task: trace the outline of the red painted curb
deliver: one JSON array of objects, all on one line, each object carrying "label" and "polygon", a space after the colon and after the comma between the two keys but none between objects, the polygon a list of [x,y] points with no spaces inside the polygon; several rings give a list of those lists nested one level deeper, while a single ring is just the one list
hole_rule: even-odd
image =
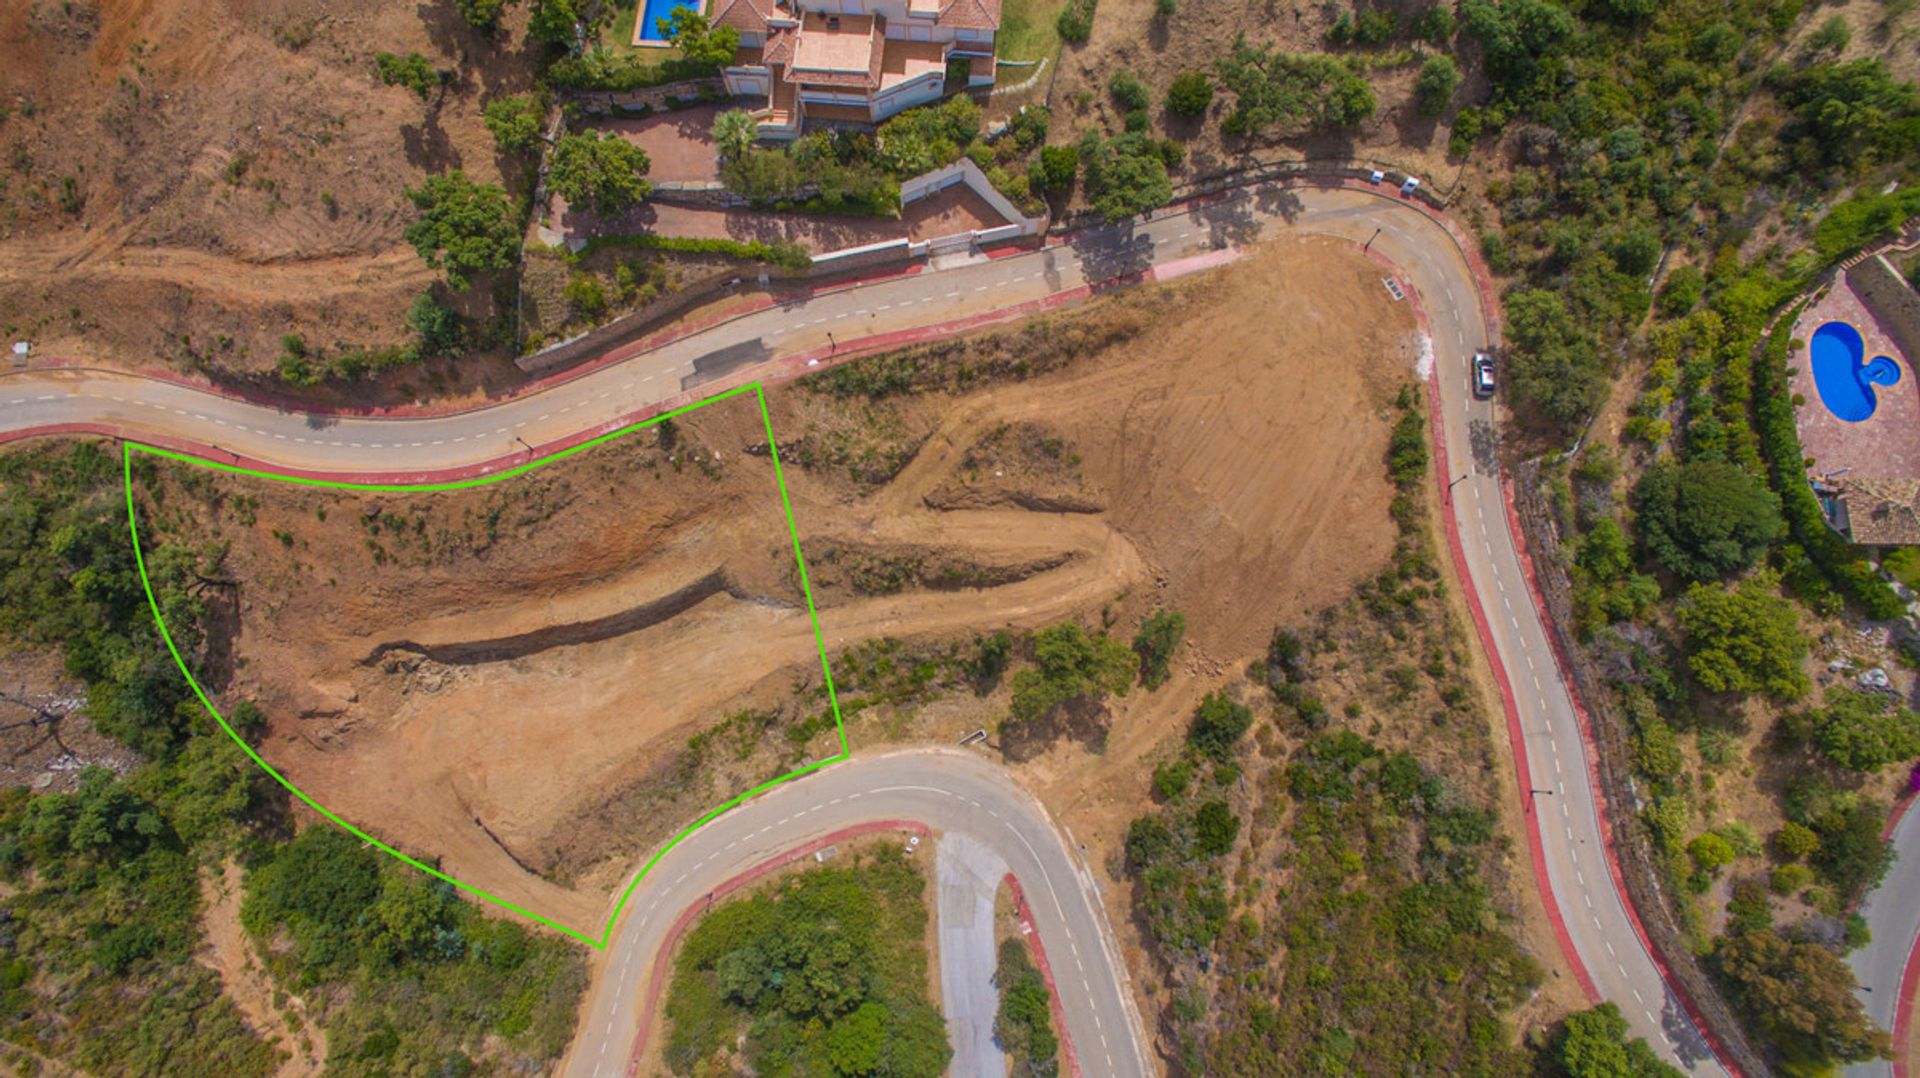
[{"label": "red painted curb", "polygon": [[[1058,1032],[1061,1053],[1065,1060],[1068,1073],[1075,1078],[1082,1078],[1082,1071],[1067,1028],[1064,1011],[1050,965],[1037,930],[1031,930],[1022,937],[1032,954],[1035,965],[1043,979],[1049,993],[1052,1016]],[[1011,890],[1018,917],[1028,929],[1033,929],[1034,920],[1018,880],[1010,871],[1001,881]]]},{"label": "red painted curb", "polygon": [[1920,936],[1916,936],[1905,965],[1897,1003],[1893,1034],[1894,1056],[1891,1065],[1895,1078],[1909,1078],[1908,1051],[1914,1013],[1916,994],[1920,994]]},{"label": "red painted curb", "polygon": [[1724,1068],[1735,1078],[1744,1078],[1744,1072],[1732,1060],[1725,1047],[1709,1025],[1685,986],[1674,978],[1667,957],[1647,932],[1637,910],[1625,888],[1623,873],[1618,861],[1610,817],[1611,807],[1597,774],[1597,749],[1590,718],[1569,671],[1570,666],[1553,631],[1553,618],[1537,582],[1535,563],[1518,520],[1510,477],[1501,477],[1503,508],[1533,605],[1546,630],[1545,634],[1558,676],[1572,705],[1584,746],[1590,786],[1595,805],[1603,846],[1613,887],[1637,935],[1664,982],[1684,1008],[1697,1031]]},{"label": "red painted curb", "polygon": [[[1522,801],[1530,856],[1536,888],[1563,955],[1581,989],[1592,1004],[1602,999],[1570,936],[1548,876],[1523,729],[1512,684],[1497,649],[1485,611],[1469,575],[1448,478],[1450,474],[1439,392],[1438,366],[1427,379],[1430,440],[1433,446],[1435,482],[1439,490],[1448,548],[1478,636],[1498,685],[1514,762],[1516,784]],[[1416,315],[1429,334],[1424,310],[1416,306]],[[1417,301],[1416,293],[1409,288],[1408,297]]]},{"label": "red painted curb", "polygon": [[0,377],[49,370],[95,371],[118,375],[132,375],[250,404],[315,415],[403,419],[457,415],[484,409],[550,389],[644,353],[684,340],[718,326],[756,313],[889,280],[913,277],[925,270],[924,262],[901,267],[841,277],[821,286],[772,290],[739,306],[707,318],[687,322],[613,348],[590,359],[537,378],[477,402],[448,404],[355,406],[323,403],[290,395],[258,390],[252,391],[182,374],[169,368],[140,368],[129,370],[94,366],[84,361],[52,357],[27,371],[0,372]]},{"label": "red painted curb", "polygon": [[901,820],[878,820],[855,825],[821,836],[752,867],[718,885],[704,901],[689,906],[680,913],[658,951],[649,973],[649,984],[635,1040],[630,1052],[626,1073],[631,1078],[637,1073],[667,974],[670,958],[684,932],[699,915],[712,908],[716,901],[782,867],[828,846],[853,837],[881,831],[906,831],[925,836],[932,832],[923,823]]},{"label": "red painted curb", "polygon": [[[1920,995],[1920,934],[1911,944],[1904,968],[1895,1007],[1893,1035],[1894,1056],[1891,1066],[1895,1078],[1909,1078],[1908,1049],[1915,1007],[1916,995]],[[1889,841],[1903,818],[1920,798],[1920,793],[1910,793],[1897,800],[1882,833],[1882,841]]]}]

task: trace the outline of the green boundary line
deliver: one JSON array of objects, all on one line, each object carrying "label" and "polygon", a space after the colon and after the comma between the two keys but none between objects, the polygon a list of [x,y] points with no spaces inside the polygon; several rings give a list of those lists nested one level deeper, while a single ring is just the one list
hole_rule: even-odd
[{"label": "green boundary line", "polygon": [[[802,552],[762,384],[756,381],[613,431],[574,446],[494,474],[444,483],[394,484],[340,482],[254,470],[131,441],[123,442],[123,470],[130,537],[143,588],[165,645],[197,698],[223,729],[255,763],[284,788],[329,821],[364,842],[429,875],[597,949],[606,950],[618,919],[639,885],[667,853],[694,832],[732,808],[776,786],[851,756]],[[809,618],[838,735],[840,752],[748,790],[720,804],[674,835],[642,868],[622,893],[599,938],[595,938],[447,874],[384,843],[335,815],[275,770],[229,724],[192,673],[169,632],[147,574],[138,529],[133,491],[132,459],[137,452],[221,471],[315,487],[384,492],[435,492],[477,487],[509,479],[669,419],[751,391],[757,400]]]}]

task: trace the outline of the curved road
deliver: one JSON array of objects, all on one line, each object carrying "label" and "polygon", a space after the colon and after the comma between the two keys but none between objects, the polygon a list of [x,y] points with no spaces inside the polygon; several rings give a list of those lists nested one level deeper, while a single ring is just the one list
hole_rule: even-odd
[{"label": "curved road", "polygon": [[1860,994],[1869,1015],[1877,1024],[1895,1034],[1896,1063],[1878,1062],[1847,1067],[1846,1078],[1904,1078],[1904,1024],[1898,1021],[1902,1006],[1907,1008],[1904,1018],[1911,1022],[1912,993],[1920,979],[1920,808],[1909,803],[1889,834],[1897,856],[1885,879],[1866,898],[1859,909],[1869,925],[1870,946],[1854,952],[1848,960],[1863,990]]},{"label": "curved road", "polygon": [[[732,319],[653,350],[540,391],[484,408],[442,416],[399,418],[338,417],[278,409],[132,375],[78,371],[36,371],[0,376],[0,440],[39,431],[76,430],[213,446],[277,470],[418,479],[431,472],[497,470],[525,460],[524,443],[551,445],[727,382],[791,373],[801,357],[896,340],[903,331],[963,328],[956,320],[1076,299],[1104,282],[1207,261],[1206,256],[1290,229],[1349,238],[1383,260],[1423,309],[1433,346],[1444,444],[1454,478],[1451,507],[1471,589],[1479,598],[1495,653],[1509,680],[1532,783],[1525,802],[1550,887],[1546,895],[1598,996],[1618,1002],[1634,1031],[1692,1074],[1723,1073],[1644,946],[1610,872],[1579,724],[1553,656],[1508,525],[1494,453],[1494,409],[1467,392],[1469,356],[1490,341],[1481,289],[1454,236],[1429,215],[1378,192],[1346,188],[1263,185],[1124,225],[1080,233],[1068,244],[855,286]],[[1115,1034],[1125,1003],[1089,1004],[1086,992],[1067,992],[1072,1040],[1085,1053]],[[948,801],[897,775],[886,777],[893,814],[937,823],[952,818]],[[808,799],[823,821],[842,780],[870,773],[864,760],[800,782],[776,796],[797,809]],[[627,978],[642,914],[629,909],[621,921],[606,968]],[[1054,913],[1066,916],[1071,935],[1045,941],[1064,955],[1100,951],[1063,898]],[[708,873],[683,847],[664,861],[659,873],[722,880],[719,855]],[[751,806],[723,817],[695,836],[731,836]],[[601,977],[591,1006],[623,1013]],[[671,884],[648,883],[635,907],[649,910]],[[1144,1050],[1115,1047],[1117,1074]],[[589,1016],[587,1038],[606,1022]]]},{"label": "curved road", "polygon": [[1125,965],[1115,949],[1095,878],[1037,801],[1001,769],[976,754],[949,750],[916,750],[847,760],[782,785],[718,818],[683,841],[624,913],[616,938],[600,960],[563,1073],[576,1078],[624,1075],[653,963],[680,911],[701,904],[712,887],[810,839],[875,819],[908,819],[976,840],[1000,856],[1019,881],[1032,909],[1034,925],[1051,962],[1075,1053],[1087,1075],[1146,1078],[1154,1072],[1134,1007]]}]

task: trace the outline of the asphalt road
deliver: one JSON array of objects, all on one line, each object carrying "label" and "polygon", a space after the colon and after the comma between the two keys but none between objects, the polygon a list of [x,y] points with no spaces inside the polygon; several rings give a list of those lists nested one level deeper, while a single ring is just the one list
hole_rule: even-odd
[{"label": "asphalt road", "polygon": [[956,1075],[1005,1075],[1007,1058],[994,1037],[993,1028],[1000,998],[995,979],[997,963],[995,899],[1008,865],[992,848],[964,834],[948,830],[936,844],[935,892],[941,1002],[954,1052],[949,1073]]},{"label": "asphalt road", "polygon": [[[1920,959],[1920,897],[1920,806],[1904,813],[1891,837],[1897,856],[1886,878],[1864,901],[1860,909],[1869,926],[1871,944],[1849,956],[1849,962],[1863,990],[1860,994],[1869,1015],[1883,1028],[1893,1031],[1904,971],[1908,962]],[[1890,1078],[1896,1071],[1888,1061],[1851,1066],[1844,1071],[1848,1078]],[[1906,1045],[1895,1043],[1895,1053],[1903,1052]]]},{"label": "asphalt road", "polygon": [[[1580,732],[1507,526],[1494,458],[1494,408],[1467,392],[1468,359],[1489,338],[1474,278],[1448,232],[1406,204],[1360,191],[1261,187],[1200,207],[1162,211],[1157,219],[1083,233],[1069,245],[874,283],[731,320],[689,338],[543,391],[472,412],[429,418],[348,418],[281,411],[128,375],[44,372],[0,375],[0,434],[60,424],[105,425],[126,436],[166,436],[200,441],[281,467],[347,474],[460,468],[515,456],[522,442],[549,443],[697,387],[713,355],[779,357],[866,335],[941,323],[1292,230],[1348,237],[1393,263],[1429,313],[1445,440],[1457,483],[1451,489],[1471,584],[1489,617],[1496,649],[1513,682],[1535,789],[1528,808],[1537,814],[1551,889],[1581,959],[1604,997],[1618,1002],[1634,1031],[1693,1074],[1722,1073],[1640,942],[1608,870]],[[1106,1042],[1118,1061],[1138,1059],[1121,1020],[1125,1003],[1097,1005],[1063,985],[1073,1040],[1087,1052]],[[718,876],[683,847],[665,859],[660,874],[690,873],[686,886],[649,883],[637,899],[643,909]],[[946,802],[895,776],[889,810],[941,822]],[[641,911],[628,911],[614,942],[624,1000]],[[838,769],[795,786],[824,806],[853,769]],[[1063,955],[1098,953],[1106,938],[1079,924],[1058,944]],[[594,1005],[612,1008],[583,1027],[587,1038],[625,1012],[608,1003],[604,977],[594,986]],[[734,814],[700,835],[734,836]],[[1088,990],[1107,993],[1116,982],[1108,970]],[[1896,936],[1876,934],[1882,945],[1905,951]],[[1028,883],[1046,905],[1046,888]]]},{"label": "asphalt road", "polygon": [[1005,770],[965,751],[917,750],[852,759],[786,783],[722,816],[681,842],[634,898],[611,945],[597,965],[578,1031],[562,1071],[571,1078],[608,1078],[624,1074],[655,955],[680,911],[703,901],[712,887],[782,852],[851,825],[878,819],[912,819],[986,847],[1018,878],[1033,910],[1036,930],[1054,966],[1057,985],[1076,1053],[1087,1075],[1140,1078],[1153,1074],[1124,965],[1114,948],[1095,878],[1037,800],[1014,783]]}]

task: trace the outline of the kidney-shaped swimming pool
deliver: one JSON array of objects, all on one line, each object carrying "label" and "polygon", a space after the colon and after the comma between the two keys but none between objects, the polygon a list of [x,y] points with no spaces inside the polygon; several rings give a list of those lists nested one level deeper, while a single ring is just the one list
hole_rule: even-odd
[{"label": "kidney-shaped swimming pool", "polygon": [[1855,327],[1845,322],[1829,321],[1814,330],[1809,346],[1811,369],[1822,404],[1839,419],[1856,424],[1873,416],[1878,404],[1874,386],[1889,387],[1898,383],[1901,376],[1900,365],[1890,357],[1878,356],[1864,363],[1865,350],[1862,336]]}]

